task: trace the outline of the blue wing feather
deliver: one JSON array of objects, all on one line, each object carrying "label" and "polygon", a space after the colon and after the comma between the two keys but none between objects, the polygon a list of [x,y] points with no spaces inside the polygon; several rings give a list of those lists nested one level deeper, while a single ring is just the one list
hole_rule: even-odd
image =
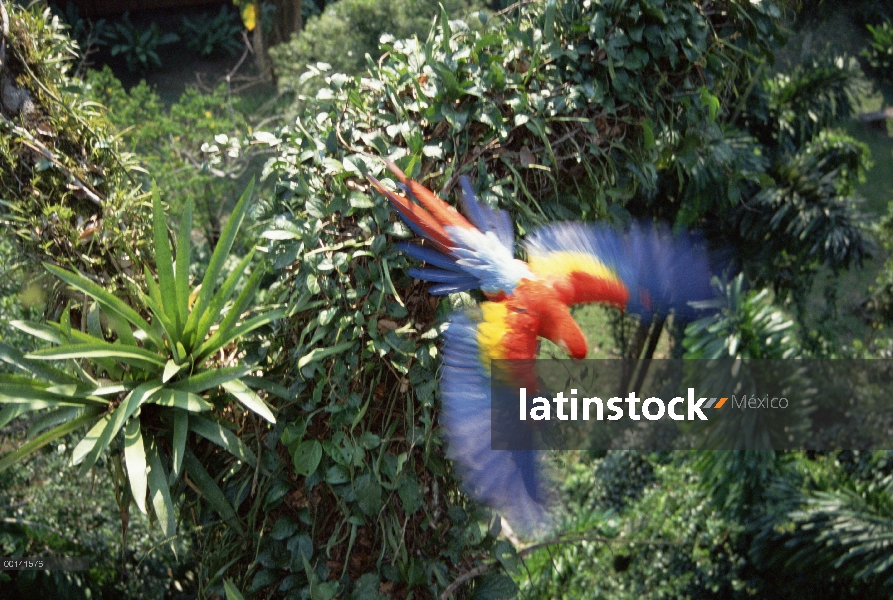
[{"label": "blue wing feather", "polygon": [[465,273],[463,267],[457,264],[456,260],[428,247],[418,245],[404,242],[397,244],[397,248],[406,254],[426,263],[433,266],[452,271]]},{"label": "blue wing feather", "polygon": [[493,450],[491,443],[491,397],[490,376],[481,362],[479,346],[477,340],[477,323],[466,314],[456,314],[445,333],[444,364],[441,379],[441,387],[444,410],[442,419],[448,444],[448,456],[452,459],[468,493],[475,499],[490,506],[505,516],[516,530],[524,534],[530,534],[543,530],[548,522],[543,491],[540,477],[538,452],[531,450]]},{"label": "blue wing feather", "polygon": [[710,254],[701,240],[693,234],[674,235],[668,228],[647,224],[635,224],[625,231],[619,232],[605,224],[570,223],[554,224],[540,228],[526,238],[525,245],[529,254],[541,256],[569,252],[592,256],[613,270],[629,291],[630,296],[626,311],[647,316],[657,313],[666,314],[672,310],[680,317],[687,319],[696,316],[696,311],[688,304],[713,298],[714,294],[711,282]]},{"label": "blue wing feather", "polygon": [[454,283],[446,283],[433,285],[428,289],[428,293],[436,296],[472,290],[477,288],[479,284],[475,279],[472,283],[462,283],[458,284]]},{"label": "blue wing feather", "polygon": [[464,273],[444,270],[444,269],[420,267],[408,269],[408,273],[414,278],[432,282],[445,283],[464,283],[477,284],[477,279]]},{"label": "blue wing feather", "polygon": [[478,201],[468,178],[463,176],[459,179],[461,191],[460,200],[471,223],[484,232],[493,232],[504,246],[511,249],[514,242],[514,237],[511,219],[506,211],[492,209]]}]

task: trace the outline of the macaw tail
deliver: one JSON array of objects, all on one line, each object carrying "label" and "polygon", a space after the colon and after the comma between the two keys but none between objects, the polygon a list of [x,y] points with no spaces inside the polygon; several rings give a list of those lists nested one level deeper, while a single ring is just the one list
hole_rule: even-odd
[{"label": "macaw tail", "polygon": [[[467,178],[459,178],[463,192],[461,200],[469,220],[418,182],[408,178],[392,161],[385,161],[389,169],[398,179],[400,188],[408,194],[408,198],[389,191],[375,177],[367,176],[375,188],[386,197],[407,225],[422,241],[424,245],[404,243],[397,245],[403,252],[426,263],[427,267],[409,269],[408,274],[418,279],[435,283],[428,291],[435,296],[472,289],[497,287],[503,283],[490,281],[498,277],[490,266],[493,262],[487,255],[499,254],[497,264],[505,260],[504,252],[507,247],[510,262],[513,238],[511,221],[505,211],[495,211],[477,201]],[[501,247],[493,247],[494,242]]]}]

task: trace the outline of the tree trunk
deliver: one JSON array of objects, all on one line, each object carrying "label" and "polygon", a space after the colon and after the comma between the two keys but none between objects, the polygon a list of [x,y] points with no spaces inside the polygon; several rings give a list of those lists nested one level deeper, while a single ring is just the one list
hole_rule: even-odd
[{"label": "tree trunk", "polygon": [[255,56],[256,65],[260,74],[265,78],[271,76],[268,58],[266,54],[266,46],[264,42],[263,29],[260,16],[260,4],[256,5],[258,14],[256,24],[253,31],[252,45]]}]

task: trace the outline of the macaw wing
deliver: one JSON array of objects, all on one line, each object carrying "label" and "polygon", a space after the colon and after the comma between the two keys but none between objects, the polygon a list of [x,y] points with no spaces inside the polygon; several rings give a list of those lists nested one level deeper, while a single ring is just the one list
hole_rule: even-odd
[{"label": "macaw wing", "polygon": [[667,314],[671,309],[685,318],[694,314],[688,303],[709,299],[712,295],[709,254],[696,237],[689,235],[674,236],[668,229],[655,226],[636,225],[621,233],[603,224],[561,223],[540,228],[525,239],[531,269],[536,275],[557,282],[568,305],[594,302],[611,304],[635,314],[648,315],[655,313]]},{"label": "macaw wing", "polygon": [[[483,315],[460,313],[455,315],[446,331],[441,386],[443,409],[442,421],[448,446],[448,453],[469,495],[505,516],[515,529],[524,534],[531,534],[545,528],[547,522],[546,503],[540,479],[539,455],[535,450],[493,450],[491,440],[491,375],[491,359],[506,358],[507,351],[494,342],[504,324],[498,321],[505,315],[499,310],[485,310]],[[535,349],[536,332],[528,332]],[[523,353],[534,359],[535,351]],[[519,359],[522,353],[507,353]]]},{"label": "macaw wing", "polygon": [[489,294],[511,293],[522,278],[531,276],[525,264],[514,259],[512,223],[506,212],[489,208],[477,200],[467,177],[459,178],[463,193],[460,198],[468,218],[417,182],[409,178],[392,162],[386,161],[387,166],[399,181],[398,185],[409,197],[391,192],[372,176],[367,177],[375,188],[385,196],[415,234],[428,245],[403,244],[399,246],[403,252],[428,264],[427,268],[409,270],[410,275],[422,280],[435,282],[428,292],[437,295],[478,288]]}]

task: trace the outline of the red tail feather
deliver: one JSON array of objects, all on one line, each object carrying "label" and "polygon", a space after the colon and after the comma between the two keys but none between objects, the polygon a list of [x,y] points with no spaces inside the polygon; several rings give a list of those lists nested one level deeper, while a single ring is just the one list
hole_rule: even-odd
[{"label": "red tail feather", "polygon": [[457,226],[466,229],[476,229],[456,209],[439,198],[432,192],[417,182],[408,178],[391,160],[385,160],[386,164],[391,171],[410,191],[437,220],[442,226]]},{"label": "red tail feather", "polygon": [[402,197],[395,194],[386,189],[378,180],[371,176],[366,176],[376,189],[389,200],[396,210],[407,220],[411,222],[421,229],[433,246],[446,255],[450,255],[451,250],[454,246],[443,226],[423,208]]}]

